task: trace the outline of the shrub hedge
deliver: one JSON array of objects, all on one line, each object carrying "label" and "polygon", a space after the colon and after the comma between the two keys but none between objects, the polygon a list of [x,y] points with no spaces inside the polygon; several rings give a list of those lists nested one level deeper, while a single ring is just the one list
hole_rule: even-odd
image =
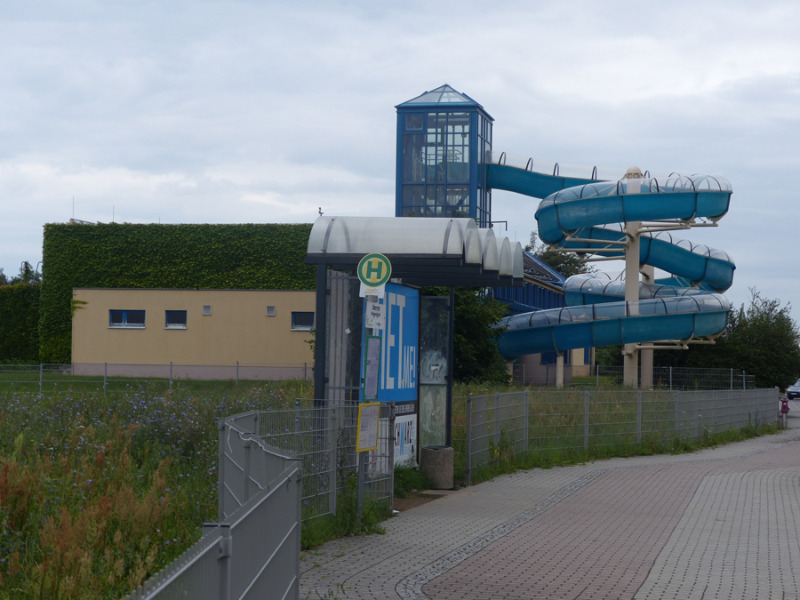
[{"label": "shrub hedge", "polygon": [[304,263],[311,224],[176,224],[48,224],[44,226],[41,313],[39,325],[40,361],[47,363],[67,363],[71,361],[71,317],[73,288],[269,289],[315,289],[315,267]]},{"label": "shrub hedge", "polygon": [[38,324],[40,315],[40,290],[38,284],[20,283],[0,286],[0,363],[31,363],[38,362],[39,356]]}]

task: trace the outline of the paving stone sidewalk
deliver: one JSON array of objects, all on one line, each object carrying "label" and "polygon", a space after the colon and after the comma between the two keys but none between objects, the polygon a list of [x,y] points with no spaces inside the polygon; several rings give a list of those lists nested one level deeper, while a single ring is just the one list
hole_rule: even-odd
[{"label": "paving stone sidewalk", "polygon": [[301,598],[428,599],[511,599],[800,598],[800,583],[791,568],[800,564],[800,406],[793,402],[788,431],[686,455],[613,459],[581,465],[515,473],[464,489],[400,514],[385,523],[386,533],[335,540],[301,555]]}]

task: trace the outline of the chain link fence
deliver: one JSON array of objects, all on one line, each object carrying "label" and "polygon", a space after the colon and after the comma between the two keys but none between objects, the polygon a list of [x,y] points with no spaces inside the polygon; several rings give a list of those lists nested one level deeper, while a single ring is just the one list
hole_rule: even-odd
[{"label": "chain link fence", "polygon": [[680,440],[693,440],[728,430],[778,422],[779,393],[777,388],[765,389],[699,391],[545,390],[453,398],[453,444],[456,451],[457,470],[461,470],[464,480],[469,484],[475,471],[499,461],[509,460],[515,455],[526,453],[564,452],[648,444],[663,450]]},{"label": "chain link fence", "polygon": [[[755,376],[739,369],[711,368],[665,367],[653,366],[653,389],[681,390],[755,389]],[[590,367],[565,364],[563,368],[564,385],[624,385],[624,368],[620,366],[595,365]],[[557,386],[557,369],[555,364],[528,365],[523,363],[514,363],[511,377],[517,385]]]},{"label": "chain link fence", "polygon": [[177,381],[222,381],[227,382],[281,380],[313,380],[313,366],[309,364],[246,364],[237,362],[229,365],[186,365],[174,363],[151,365],[123,365],[107,363],[93,365],[43,364],[34,365],[0,364],[0,391],[31,392],[42,394],[56,394],[68,391],[110,394],[127,392],[134,386],[148,385],[166,390]]},{"label": "chain link fence", "polygon": [[[755,389],[755,376],[738,369],[673,367],[661,367],[653,366],[653,388],[661,390],[750,390]],[[591,368],[591,376],[597,386],[603,383],[622,384],[624,380],[623,366],[608,366],[598,365]]]},{"label": "chain link fence", "polygon": [[269,445],[289,452],[303,461],[303,520],[336,513],[338,500],[344,495],[358,493],[359,463],[362,470],[362,497],[387,502],[391,505],[394,462],[394,403],[381,404],[380,411],[378,450],[367,452],[360,462],[356,448],[358,402],[335,403],[326,401],[296,400],[294,410],[260,411],[256,414],[258,435]]}]

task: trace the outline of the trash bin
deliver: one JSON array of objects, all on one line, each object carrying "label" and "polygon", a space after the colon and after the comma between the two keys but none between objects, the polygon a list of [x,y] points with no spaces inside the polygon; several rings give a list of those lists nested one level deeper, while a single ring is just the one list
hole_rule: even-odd
[{"label": "trash bin", "polygon": [[425,446],[421,448],[420,465],[420,471],[429,479],[432,489],[448,490],[453,488],[454,482],[454,451],[452,447],[446,446]]}]

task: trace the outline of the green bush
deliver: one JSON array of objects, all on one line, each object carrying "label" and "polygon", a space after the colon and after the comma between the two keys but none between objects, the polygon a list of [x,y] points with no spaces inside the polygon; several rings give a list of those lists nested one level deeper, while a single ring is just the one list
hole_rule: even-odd
[{"label": "green bush", "polygon": [[39,346],[38,329],[40,301],[40,288],[38,284],[17,283],[0,286],[0,364],[6,363],[36,363],[39,359]]}]

